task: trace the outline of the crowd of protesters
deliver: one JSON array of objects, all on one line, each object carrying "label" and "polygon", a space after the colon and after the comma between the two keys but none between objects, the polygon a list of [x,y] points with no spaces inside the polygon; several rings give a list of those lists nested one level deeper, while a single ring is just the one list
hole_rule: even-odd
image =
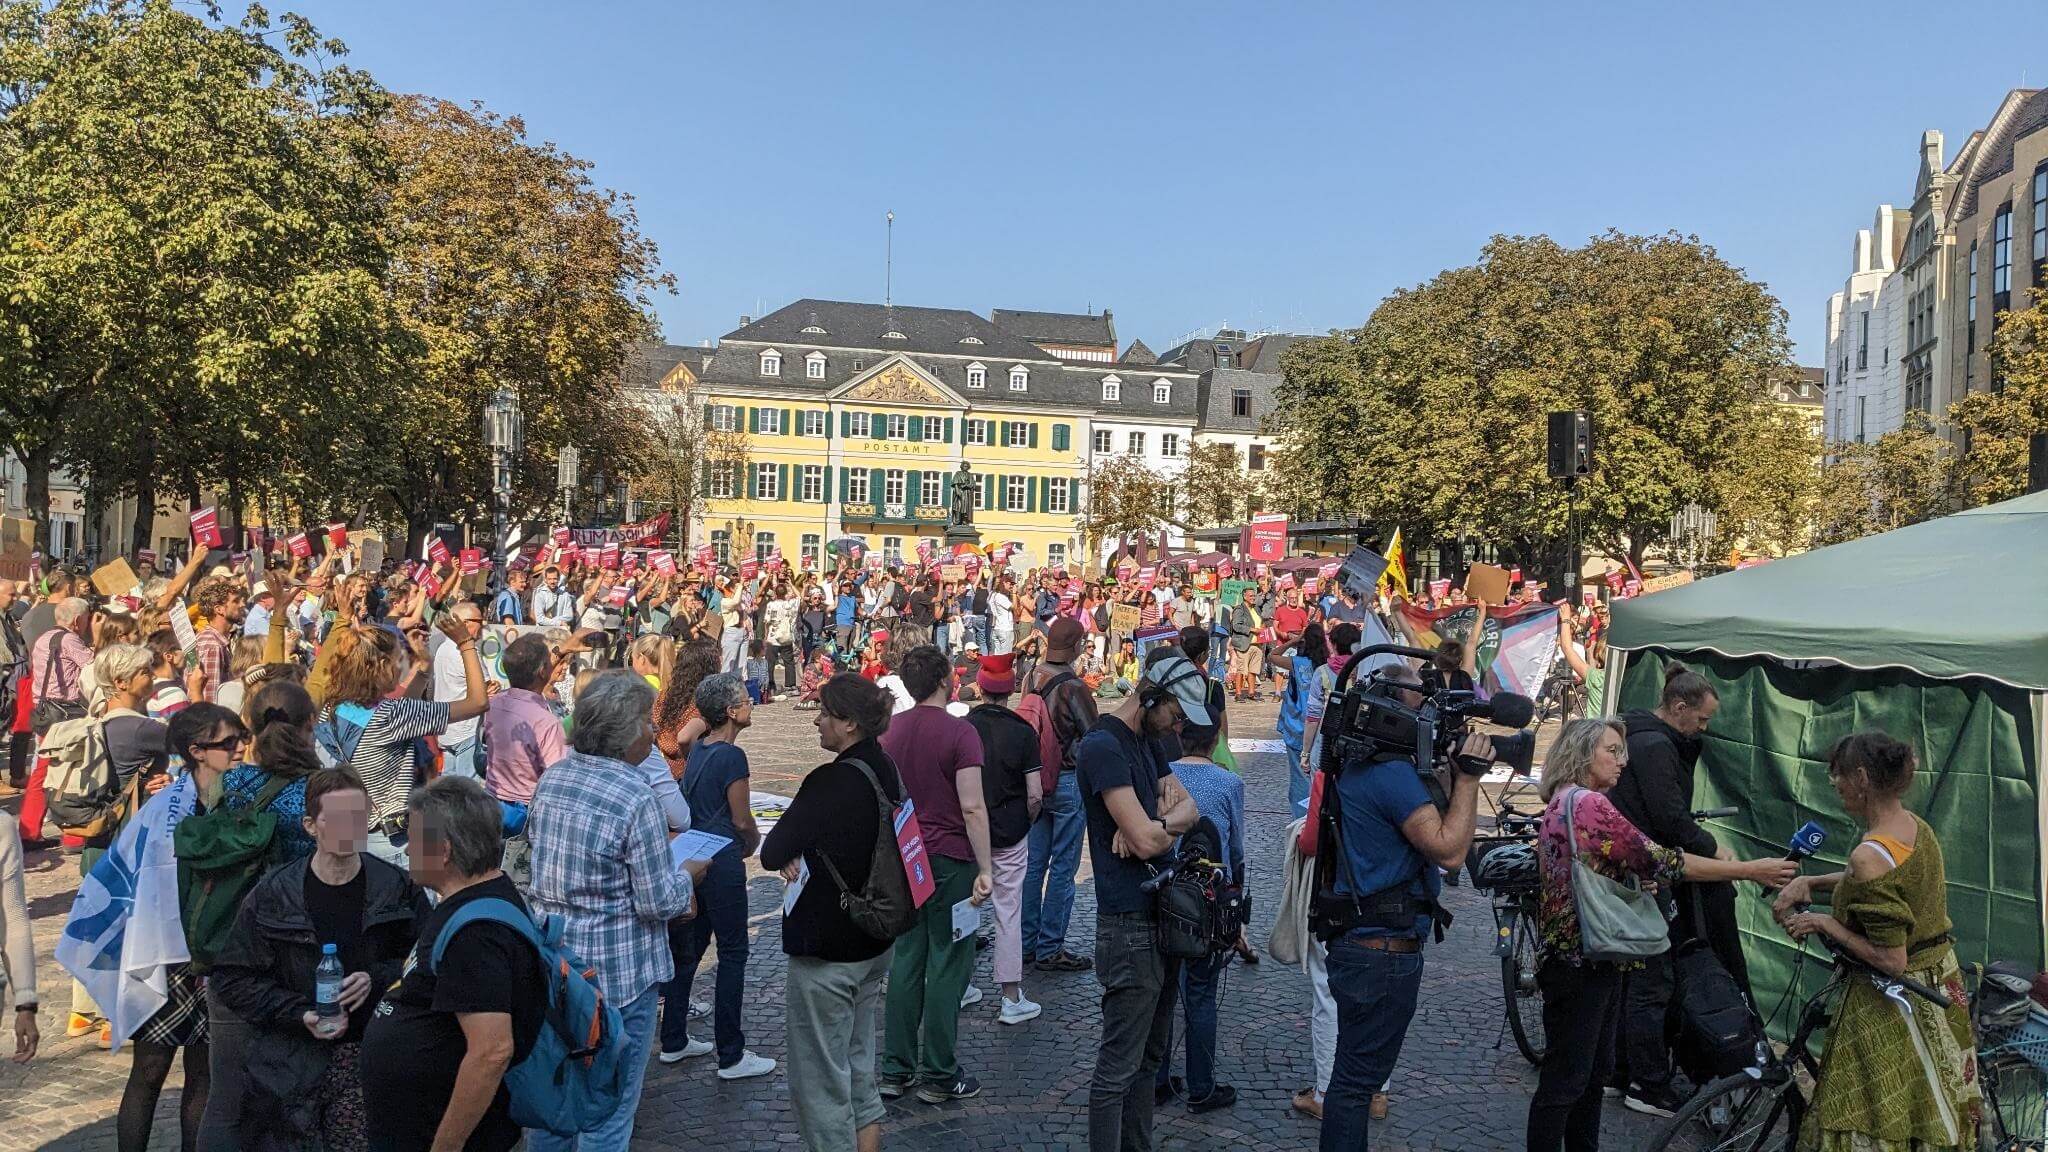
[{"label": "crowd of protesters", "polygon": [[[1330,578],[1258,575],[1225,604],[1210,572],[1101,578],[977,563],[963,577],[842,557],[828,574],[770,565],[623,568],[548,551],[522,556],[494,595],[450,561],[361,571],[352,547],[323,557],[207,553],[109,594],[64,569],[25,588],[0,580],[0,670],[14,723],[8,783],[24,793],[19,823],[0,835],[0,897],[19,1060],[35,1054],[37,988],[20,897],[20,846],[74,845],[84,881],[58,956],[74,980],[66,1034],[133,1051],[116,1129],[121,1152],[144,1149],[168,1069],[183,1060],[182,1148],[510,1148],[519,1138],[503,1076],[531,1052],[543,1021],[539,956],[518,933],[489,921],[462,928],[431,965],[419,953],[466,903],[493,898],[554,923],[621,1015],[627,1084],[617,1113],[574,1139],[529,1132],[530,1147],[626,1148],[645,1067],[714,1056],[719,1079],[758,1078],[779,1065],[746,1047],[747,858],[801,887],[783,917],[789,968],[784,1060],[807,1147],[875,1147],[883,1098],[966,1099],[982,1089],[954,1051],[960,1011],[983,998],[970,979],[978,942],[992,947],[1002,1025],[1038,1018],[1025,974],[1085,972],[1096,962],[1067,944],[1084,832],[1092,846],[1102,915],[1138,915],[1108,898],[1198,817],[1214,826],[1242,885],[1245,800],[1228,743],[1226,703],[1279,696],[1292,776],[1304,802],[1324,697],[1372,609]],[[1179,1095],[1198,1113],[1235,1102],[1215,1071],[1216,977],[1231,958],[1258,959],[1242,938],[1209,962],[1150,970],[1115,949],[1116,970],[1096,973],[1121,1024],[1090,1109],[1128,1146],[1149,1146],[1149,1106]],[[907,798],[920,818],[935,889],[906,933],[879,941],[838,900],[867,884],[881,818]],[[755,822],[745,741],[755,707],[813,709],[821,747],[836,759],[811,773],[766,837]],[[254,834],[240,885],[196,891],[194,878]],[[1158,1028],[1171,1030],[1175,993],[1183,999],[1189,1040],[1184,1079],[1161,1057]],[[344,967],[336,1026],[313,1000],[325,944]],[[174,890],[109,911],[108,893],[160,882],[165,859],[180,862]],[[670,839],[694,829],[726,842],[708,858],[671,862]],[[953,930],[960,905],[994,911],[989,941]],[[692,999],[696,969],[715,942],[718,974],[708,1003]],[[1590,636],[1570,665],[1597,677],[1600,647]]]}]

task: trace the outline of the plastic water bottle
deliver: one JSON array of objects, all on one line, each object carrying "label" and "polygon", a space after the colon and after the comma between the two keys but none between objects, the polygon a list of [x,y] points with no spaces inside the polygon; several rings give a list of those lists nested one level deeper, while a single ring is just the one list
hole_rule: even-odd
[{"label": "plastic water bottle", "polygon": [[322,945],[322,957],[315,970],[315,1008],[318,1020],[315,1026],[315,1035],[321,1039],[331,1039],[341,1035],[347,1028],[347,1015],[340,1003],[344,971],[338,956],[336,945],[330,943]]}]

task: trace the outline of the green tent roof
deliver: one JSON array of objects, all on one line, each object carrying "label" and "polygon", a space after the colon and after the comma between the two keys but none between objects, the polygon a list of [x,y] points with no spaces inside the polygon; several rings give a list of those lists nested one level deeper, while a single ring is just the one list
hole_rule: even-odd
[{"label": "green tent roof", "polygon": [[2048,491],[1709,578],[1683,587],[1616,603],[1609,643],[1615,649],[1709,650],[1730,656],[1768,656],[1783,660],[1824,660],[1859,668],[1904,667],[1933,678],[1984,677],[2024,688],[2048,691]]}]

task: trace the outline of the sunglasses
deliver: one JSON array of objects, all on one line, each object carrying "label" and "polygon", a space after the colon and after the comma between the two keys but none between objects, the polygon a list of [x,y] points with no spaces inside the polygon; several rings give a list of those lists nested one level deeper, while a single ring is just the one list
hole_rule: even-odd
[{"label": "sunglasses", "polygon": [[196,742],[191,745],[195,750],[231,751],[242,746],[247,740],[246,736],[238,734],[215,741]]}]

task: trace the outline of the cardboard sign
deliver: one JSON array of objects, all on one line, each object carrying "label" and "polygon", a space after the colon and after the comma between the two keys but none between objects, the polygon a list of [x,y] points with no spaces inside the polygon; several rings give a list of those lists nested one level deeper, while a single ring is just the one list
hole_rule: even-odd
[{"label": "cardboard sign", "polygon": [[1115,604],[1111,606],[1110,627],[1112,632],[1122,635],[1134,634],[1141,623],[1141,613],[1139,607],[1135,605]]},{"label": "cardboard sign", "polygon": [[339,550],[347,547],[349,543],[349,533],[346,522],[331,522],[325,525],[330,550]]},{"label": "cardboard sign", "polygon": [[374,574],[380,570],[385,557],[385,543],[380,533],[365,530],[347,533],[346,540],[357,549],[361,570]]},{"label": "cardboard sign", "polygon": [[287,538],[287,548],[291,556],[298,558],[310,558],[312,551],[310,540],[305,532],[297,532]]},{"label": "cardboard sign", "polygon": [[1492,606],[1498,606],[1506,603],[1511,584],[1510,576],[1507,570],[1491,564],[1474,563],[1468,571],[1465,587],[1467,594],[1473,599]]},{"label": "cardboard sign", "polygon": [[207,506],[191,513],[191,535],[196,546],[208,549],[221,547],[224,539],[219,526],[216,509],[212,506]]},{"label": "cardboard sign", "polygon": [[907,797],[894,814],[893,822],[899,848],[914,905],[921,907],[933,895],[936,886],[921,829],[914,810],[914,802]]},{"label": "cardboard sign", "polygon": [[34,546],[35,523],[29,519],[0,515],[0,578],[21,581],[40,579],[41,554]]},{"label": "cardboard sign", "polygon": [[1256,587],[1255,582],[1246,580],[1226,580],[1221,583],[1220,594],[1221,604],[1226,607],[1235,607],[1243,602],[1244,595]]},{"label": "cardboard sign", "polygon": [[460,571],[465,576],[473,575],[481,571],[483,556],[481,548],[466,548],[461,550],[459,559]]},{"label": "cardboard sign", "polygon": [[1337,577],[1356,597],[1363,598],[1371,594],[1389,566],[1389,561],[1384,557],[1363,547],[1355,547],[1340,564]]},{"label": "cardboard sign", "polygon": [[1682,570],[1670,574],[1643,581],[1641,585],[1641,592],[1645,595],[1690,584],[1694,578],[1691,572]]},{"label": "cardboard sign", "polygon": [[940,576],[943,581],[957,583],[966,579],[966,570],[964,564],[958,563],[945,563],[940,566]]},{"label": "cardboard sign", "polygon": [[92,582],[101,595],[109,598],[129,595],[141,582],[125,559],[118,557],[94,571],[91,575]]}]

